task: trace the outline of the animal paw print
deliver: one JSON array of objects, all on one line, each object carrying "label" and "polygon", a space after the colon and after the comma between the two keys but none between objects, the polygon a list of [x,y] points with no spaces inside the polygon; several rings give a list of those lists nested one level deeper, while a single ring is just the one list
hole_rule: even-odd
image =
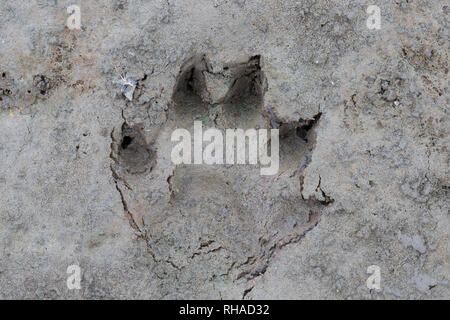
[{"label": "animal paw print", "polygon": [[[212,266],[197,276],[207,279],[223,277],[231,281],[255,278],[265,272],[273,256],[286,245],[298,242],[319,222],[324,205],[318,201],[303,199],[301,195],[303,171],[310,162],[315,143],[315,128],[320,121],[321,113],[309,119],[288,122],[278,115],[276,108],[263,101],[269,84],[264,74],[263,57],[256,55],[244,60],[224,63],[214,62],[205,55],[197,55],[186,60],[181,66],[172,90],[166,121],[162,126],[155,142],[158,147],[158,154],[152,143],[146,142],[144,125],[124,123],[121,130],[113,133],[111,158],[115,161],[111,167],[127,218],[139,237],[145,240],[153,258],[158,263],[165,263],[174,273],[184,273],[186,277],[198,272],[198,264],[207,264]],[[176,166],[170,162],[171,134],[176,128],[192,129],[196,120],[201,120],[204,126],[221,130],[238,128],[243,129],[280,129],[280,172],[273,176],[262,176],[257,165],[181,164]],[[136,109],[127,109],[127,118],[133,118],[130,112]]]}]

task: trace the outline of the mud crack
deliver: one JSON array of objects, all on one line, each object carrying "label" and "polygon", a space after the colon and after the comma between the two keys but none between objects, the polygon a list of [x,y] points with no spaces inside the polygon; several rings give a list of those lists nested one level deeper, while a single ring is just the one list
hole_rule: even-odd
[{"label": "mud crack", "polygon": [[274,241],[268,241],[270,245],[266,245],[259,257],[255,259],[252,257],[248,258],[245,264],[249,264],[251,267],[246,270],[242,272],[238,275],[236,280],[243,278],[250,280],[254,279],[259,276],[264,274],[270,264],[272,258],[285,247],[290,244],[298,243],[301,239],[305,237],[307,233],[314,229],[318,224],[321,218],[321,214],[316,212],[310,212],[309,219],[307,225],[303,227],[297,232],[289,235],[281,239],[278,239]]}]

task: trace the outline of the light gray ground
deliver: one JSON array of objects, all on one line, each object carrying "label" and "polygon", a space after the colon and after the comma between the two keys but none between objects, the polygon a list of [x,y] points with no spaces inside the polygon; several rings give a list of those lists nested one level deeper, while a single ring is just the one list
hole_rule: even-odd
[{"label": "light gray ground", "polygon": [[[99,1],[21,0],[0,2],[0,298],[30,298],[105,299],[109,298],[194,299],[450,299],[450,248],[448,200],[449,92],[449,2],[444,0],[299,1],[245,0],[103,0]],[[202,120],[205,127],[230,128],[280,128],[280,170],[277,176],[260,176],[258,166],[172,165],[170,135],[176,127],[191,129],[195,120]],[[78,264],[82,270],[81,290],[69,290],[66,285],[68,265]],[[82,30],[68,30],[66,8],[73,3],[80,7]],[[381,10],[381,30],[369,30],[366,25],[368,5],[378,5]],[[381,271],[381,290],[367,289],[368,266],[377,264]],[[126,85],[121,93],[120,76],[137,81],[134,91]]]}]

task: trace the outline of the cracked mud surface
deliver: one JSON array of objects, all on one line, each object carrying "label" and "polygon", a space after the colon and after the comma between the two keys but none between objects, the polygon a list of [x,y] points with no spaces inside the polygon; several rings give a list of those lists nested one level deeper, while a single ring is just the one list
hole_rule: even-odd
[{"label": "cracked mud surface", "polygon": [[[448,7],[445,1],[394,1],[381,4],[382,29],[368,30],[366,7],[374,3],[363,1],[165,1],[80,1],[82,30],[69,30],[66,25],[68,1],[36,1],[1,2],[0,13],[4,26],[0,32],[0,190],[0,298],[34,298],[105,299],[113,298],[190,299],[427,299],[450,298],[450,251],[448,200],[449,95],[448,90]],[[262,176],[256,165],[174,165],[171,161],[171,134],[177,127],[192,131],[195,120],[202,121],[204,128],[277,128],[280,133],[280,169],[275,176]],[[75,263],[82,269],[81,291],[66,289],[66,268]],[[381,270],[381,291],[366,288],[367,266],[378,265]]]}]

